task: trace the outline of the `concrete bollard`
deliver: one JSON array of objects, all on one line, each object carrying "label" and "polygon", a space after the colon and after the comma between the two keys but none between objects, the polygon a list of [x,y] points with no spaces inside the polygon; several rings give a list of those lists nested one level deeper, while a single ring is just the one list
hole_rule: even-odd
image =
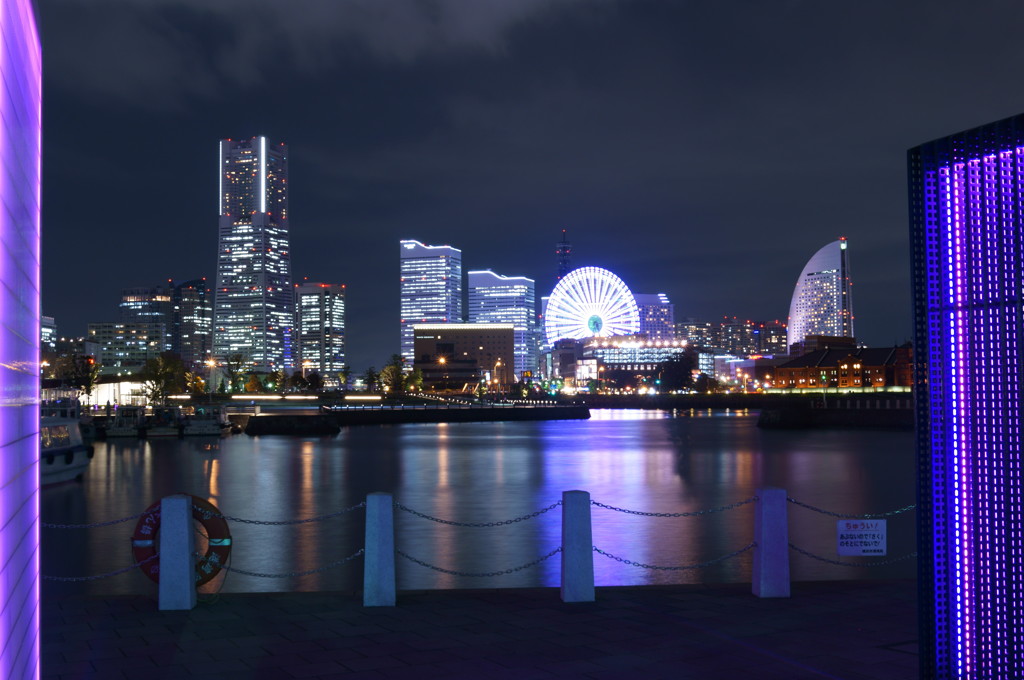
[{"label": "concrete bollard", "polygon": [[563,492],[562,519],[561,584],[561,598],[563,602],[593,602],[595,598],[590,493],[585,491],[573,490]]},{"label": "concrete bollard", "polygon": [[393,498],[390,493],[374,492],[367,495],[364,565],[364,589],[363,602],[364,606],[394,606],[396,601],[396,591]]},{"label": "concrete bollard", "polygon": [[762,598],[778,598],[790,596],[789,544],[788,537],[788,503],[785,489],[777,488],[764,488],[758,490],[758,500],[755,511],[754,538],[757,546],[754,550],[752,581],[753,594]]},{"label": "concrete bollard", "polygon": [[196,606],[196,583],[194,528],[191,501],[191,497],[186,495],[173,495],[161,499],[161,512],[159,536],[159,581],[158,604],[159,610],[191,610]]}]

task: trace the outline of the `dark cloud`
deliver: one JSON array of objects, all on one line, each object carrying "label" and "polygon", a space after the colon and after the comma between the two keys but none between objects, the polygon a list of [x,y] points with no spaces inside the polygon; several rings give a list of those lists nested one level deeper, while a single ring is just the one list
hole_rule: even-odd
[{"label": "dark cloud", "polygon": [[[858,334],[871,343],[901,341],[910,335],[905,152],[912,145],[1024,110],[1024,92],[1014,87],[1024,61],[1015,33],[1024,9],[1007,3],[884,2],[690,3],[671,0],[451,2],[191,0],[51,0],[41,5],[46,71],[44,223],[44,307],[65,332],[81,332],[86,321],[112,319],[119,288],[161,279],[213,275],[215,247],[215,148],[220,137],[266,134],[290,143],[293,274],[349,284],[351,357],[358,368],[385,359],[397,346],[397,240],[410,238],[462,247],[465,266],[535,277],[539,296],[549,291],[555,269],[554,241],[568,227],[578,263],[606,266],[621,275],[636,292],[668,292],[680,316],[784,318],[795,278],[809,255],[841,234],[850,238]],[[84,274],[89,280],[89,303],[66,299]]]}]

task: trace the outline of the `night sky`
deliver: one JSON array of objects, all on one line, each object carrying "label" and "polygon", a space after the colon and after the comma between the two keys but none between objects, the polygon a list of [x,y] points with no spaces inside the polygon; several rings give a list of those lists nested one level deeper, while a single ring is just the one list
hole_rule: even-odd
[{"label": "night sky", "polygon": [[89,321],[116,321],[120,289],[205,276],[214,283],[217,216],[217,140],[262,135],[290,145],[292,276],[348,285],[348,361],[358,373],[398,352],[398,240],[408,238],[462,248],[464,267],[535,278],[538,298],[550,292],[556,270],[555,243],[567,228],[575,266],[596,265],[615,271],[637,293],[668,293],[679,317],[785,319],[796,276],[815,250],[842,235],[849,238],[857,337],[873,345],[890,345],[911,337],[905,150],[922,142],[1024,111],[1024,5],[1013,2],[698,2],[665,0],[38,0],[44,60],[43,311],[56,318],[60,335],[83,335]]}]

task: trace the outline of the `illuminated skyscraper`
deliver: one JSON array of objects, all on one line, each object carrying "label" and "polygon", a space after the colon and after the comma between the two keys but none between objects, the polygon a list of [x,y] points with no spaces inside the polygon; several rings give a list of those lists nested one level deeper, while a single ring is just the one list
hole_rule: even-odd
[{"label": "illuminated skyscraper", "polygon": [[40,319],[39,292],[40,240],[41,56],[38,31],[31,0],[3,0],[0,4],[0,248],[0,391],[3,395],[3,407],[0,411],[0,589],[3,597],[0,612],[0,676],[6,680],[31,680],[39,677],[39,515],[40,421],[39,417]]},{"label": "illuminated skyscraper", "polygon": [[402,240],[400,244],[400,274],[401,354],[406,360],[406,367],[412,370],[414,338],[412,325],[424,323],[450,323],[462,321],[462,279],[461,250],[448,246],[430,246],[414,240]]},{"label": "illuminated skyscraper", "polygon": [[473,323],[509,323],[514,325],[514,372],[517,379],[522,379],[525,372],[535,373],[537,355],[535,281],[525,277],[509,277],[500,275],[488,270],[468,272],[469,305],[468,322]]},{"label": "illuminated skyscraper", "polygon": [[283,143],[272,144],[263,135],[247,140],[221,140],[219,155],[219,243],[215,299],[214,355],[221,359],[230,354],[243,354],[249,366],[263,372],[292,366],[290,338],[294,314],[294,305],[290,268],[288,202],[288,149]]},{"label": "illuminated skyscraper", "polygon": [[676,335],[674,319],[674,306],[663,292],[658,294],[634,294],[640,317],[640,333],[645,335],[650,339],[674,339]]},{"label": "illuminated skyscraper", "polygon": [[1024,114],[920,145],[909,151],[909,172],[913,299],[915,310],[915,400],[917,412],[919,585],[920,599],[920,678],[1021,678],[1024,643],[1022,576],[1024,572],[1024,477],[1022,433],[1024,310],[1021,294],[1024,284]]},{"label": "illuminated skyscraper", "polygon": [[805,265],[796,284],[790,306],[788,332],[788,346],[802,342],[807,335],[817,335],[841,337],[854,337],[851,285],[847,257],[847,240],[841,239],[819,249]]},{"label": "illuminated skyscraper", "polygon": [[147,327],[146,337],[153,345],[150,351],[155,355],[172,349],[172,340],[174,309],[171,288],[162,286],[152,288],[140,287],[123,289],[119,306],[120,326]]},{"label": "illuminated skyscraper", "polygon": [[170,283],[172,297],[173,311],[171,329],[171,350],[180,356],[186,368],[203,375],[205,361],[210,359],[212,348],[212,295],[205,278],[186,281],[178,284]]},{"label": "illuminated skyscraper", "polygon": [[314,371],[330,386],[337,386],[338,374],[345,366],[345,286],[341,284],[313,283],[304,282],[295,286],[296,314],[295,329],[299,361],[304,371]]}]

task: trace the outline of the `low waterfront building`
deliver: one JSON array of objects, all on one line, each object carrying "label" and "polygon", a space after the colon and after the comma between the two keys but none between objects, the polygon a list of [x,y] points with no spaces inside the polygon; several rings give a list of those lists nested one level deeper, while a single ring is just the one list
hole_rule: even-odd
[{"label": "low waterfront building", "polygon": [[485,379],[498,387],[510,385],[514,382],[514,343],[515,325],[510,323],[502,324],[454,324],[416,324],[412,325],[413,337],[413,368],[422,371],[424,389],[458,389]]},{"label": "low waterfront building", "polygon": [[891,348],[854,348],[844,347],[819,350],[805,354],[776,367],[771,381],[772,387],[784,389],[844,388],[853,389],[895,387],[910,387],[912,382],[911,346],[905,345]]}]

